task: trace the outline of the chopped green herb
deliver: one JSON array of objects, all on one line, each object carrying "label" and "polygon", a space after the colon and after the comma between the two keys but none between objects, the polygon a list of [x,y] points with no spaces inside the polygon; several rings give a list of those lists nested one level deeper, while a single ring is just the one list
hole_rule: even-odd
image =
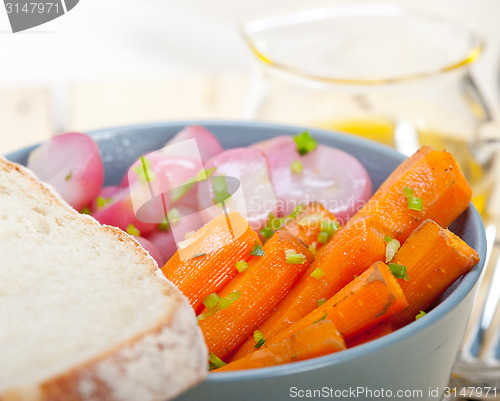
[{"label": "chopped green herb", "polygon": [[156,177],[154,173],[151,169],[151,164],[149,160],[145,157],[143,156],[142,155],[140,159],[142,164],[135,167],[133,167],[133,170],[137,175],[140,183],[143,184],[154,181]]},{"label": "chopped green herb", "polygon": [[306,256],[301,253],[297,253],[296,254],[294,250],[291,250],[293,252],[287,252],[288,250],[286,252],[285,250],[286,258],[286,262],[290,264],[303,264],[306,260]]},{"label": "chopped green herb", "polygon": [[291,214],[287,216],[290,219],[292,219],[296,217],[302,212],[306,209],[306,206],[302,204],[299,204],[299,205],[295,207]]},{"label": "chopped green herb", "polygon": [[100,209],[104,208],[106,205],[113,201],[113,198],[110,197],[108,198],[97,197],[96,202],[97,207]]},{"label": "chopped green herb", "polygon": [[179,186],[173,189],[170,193],[171,201],[175,202],[182,198],[196,183],[205,179],[211,176],[216,169],[215,167],[207,170],[202,169],[198,172],[195,177],[189,179]]},{"label": "chopped green herb", "polygon": [[228,192],[226,178],[226,176],[213,176],[211,178],[212,182],[212,186],[214,194],[213,201],[214,204],[219,204],[227,200],[231,196]]},{"label": "chopped green herb", "polygon": [[325,312],[325,313],[322,317],[317,320],[313,322],[313,324],[317,323],[326,319],[327,315],[327,312]]},{"label": "chopped green herb", "polygon": [[209,362],[213,365],[214,369],[216,369],[222,367],[226,365],[227,364],[223,361],[212,352],[210,352],[209,357]]},{"label": "chopped green herb", "polygon": [[249,267],[248,263],[246,261],[242,260],[243,261],[236,262],[235,266],[238,271],[239,272],[241,273],[247,270]]},{"label": "chopped green herb", "polygon": [[273,215],[272,211],[271,213],[269,213],[268,221],[266,225],[268,227],[275,231],[279,230],[282,226],[283,224],[283,220]]},{"label": "chopped green herb", "polygon": [[317,240],[317,242],[324,244],[328,241],[329,237],[328,233],[321,231],[322,232],[318,233]]},{"label": "chopped green herb", "polygon": [[422,210],[422,199],[419,197],[415,197],[414,195],[414,191],[412,188],[406,187],[403,190],[403,194],[407,199],[407,205],[408,209],[420,211]]},{"label": "chopped green herb", "polygon": [[71,169],[68,174],[65,176],[65,180],[67,181],[71,179],[72,177],[73,172]]},{"label": "chopped green herb", "polygon": [[316,255],[317,247],[317,243],[315,240],[308,248],[310,252],[314,255]]},{"label": "chopped green herb", "polygon": [[414,192],[415,191],[411,188],[405,186],[403,190],[404,197],[406,197],[406,198],[410,196],[413,196]]},{"label": "chopped green herb", "polygon": [[339,225],[337,221],[328,219],[326,219],[321,222],[321,232],[325,232],[326,233],[330,236],[334,234],[338,231],[339,227]]},{"label": "chopped green herb", "polygon": [[426,316],[426,312],[424,311],[420,311],[415,317],[416,321],[417,320],[424,316],[425,314]]},{"label": "chopped green herb", "polygon": [[318,308],[319,307],[327,301],[327,299],[323,298],[319,299],[317,301]]},{"label": "chopped green herb", "polygon": [[177,224],[182,216],[178,208],[173,208],[169,210],[168,209],[167,215],[163,219],[161,223],[159,223],[158,228],[161,231],[167,231],[171,229],[171,226]]},{"label": "chopped green herb", "polygon": [[391,243],[392,239],[390,236],[386,235],[384,238],[385,242],[389,243],[390,241]]},{"label": "chopped green herb", "polygon": [[126,231],[129,235],[138,236],[140,236],[140,232],[133,224],[129,224]]},{"label": "chopped green herb", "polygon": [[408,209],[420,211],[422,210],[422,199],[420,198],[416,198],[412,196],[407,198],[408,200]]},{"label": "chopped green herb", "polygon": [[254,339],[256,342],[255,348],[260,348],[265,342],[265,338],[263,334],[260,330],[255,330],[253,334]]},{"label": "chopped green herb", "polygon": [[324,218],[324,214],[319,212],[307,215],[300,219],[298,223],[299,226],[305,227],[309,227],[311,226],[316,227],[321,224]]},{"label": "chopped green herb", "polygon": [[170,230],[171,227],[169,221],[167,217],[165,216],[162,221],[158,226],[158,230],[162,231],[166,231]]},{"label": "chopped green herb", "polygon": [[399,241],[395,239],[391,239],[391,241],[387,243],[386,248],[386,263],[390,262],[393,258],[400,247],[400,243]]},{"label": "chopped green herb", "polygon": [[275,231],[268,227],[264,227],[260,232],[263,237],[267,239],[271,237],[274,233],[274,232]]},{"label": "chopped green herb", "polygon": [[400,279],[409,280],[409,276],[407,274],[407,267],[403,265],[394,263],[388,263],[389,269],[393,275],[395,277]]},{"label": "chopped green herb", "polygon": [[250,255],[257,256],[262,256],[264,255],[264,251],[262,247],[259,245],[257,241],[255,241],[255,243],[251,251],[250,250]]},{"label": "chopped green herb", "polygon": [[[206,308],[209,310],[197,316],[197,320],[203,320],[219,311],[228,307],[238,299],[242,296],[240,291],[234,291],[226,296],[225,298],[221,298],[210,308]],[[215,300],[215,298],[212,299]]]},{"label": "chopped green herb", "polygon": [[210,309],[218,303],[221,299],[216,293],[211,293],[213,294],[208,295],[203,301],[204,306],[208,309]]},{"label": "chopped green herb", "polygon": [[297,174],[301,174],[303,171],[303,167],[302,163],[298,160],[296,160],[292,162],[291,165],[290,170],[291,168],[292,173]]},{"label": "chopped green herb", "polygon": [[90,215],[91,213],[91,209],[87,206],[85,206],[80,212],[81,214],[85,214]]},{"label": "chopped green herb", "polygon": [[193,258],[197,258],[203,256],[207,255],[205,254],[207,253],[198,253],[196,254],[195,254],[191,257]]},{"label": "chopped green herb", "polygon": [[320,268],[316,268],[310,275],[312,275],[310,276],[316,279],[319,279],[325,275],[325,272],[321,269]]},{"label": "chopped green herb", "polygon": [[307,131],[304,131],[294,137],[294,140],[297,146],[297,151],[298,151],[300,155],[304,155],[314,150],[317,146],[317,141],[312,137],[310,135]]}]

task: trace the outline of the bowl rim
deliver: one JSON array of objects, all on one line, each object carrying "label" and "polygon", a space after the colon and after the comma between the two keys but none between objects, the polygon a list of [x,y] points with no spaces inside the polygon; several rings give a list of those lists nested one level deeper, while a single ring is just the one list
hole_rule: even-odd
[{"label": "bowl rim", "polygon": [[[420,333],[427,327],[433,325],[457,306],[471,291],[480,278],[483,269],[486,246],[485,229],[481,218],[474,205],[470,202],[471,221],[479,227],[479,235],[477,248],[480,258],[480,262],[461,278],[459,283],[447,297],[423,317],[395,331],[375,340],[332,354],[307,360],[270,367],[250,369],[242,371],[216,372],[208,375],[207,382],[220,384],[236,381],[248,381],[260,379],[271,379],[277,377],[305,372],[329,366],[335,366],[368,354],[377,352],[409,337]],[[201,119],[199,120],[180,120],[119,126],[87,131],[91,136],[97,139],[103,139],[109,136],[114,136],[126,131],[137,130],[180,127],[184,127],[188,125],[201,125],[209,129],[216,127],[251,127],[257,130],[279,130],[288,135],[301,130],[307,130],[312,134],[319,133],[320,137],[329,136],[341,144],[347,144],[371,149],[399,162],[407,158],[392,148],[374,141],[364,138],[327,130],[309,127],[256,121]],[[33,145],[8,153],[7,158],[16,157],[38,145]]]}]

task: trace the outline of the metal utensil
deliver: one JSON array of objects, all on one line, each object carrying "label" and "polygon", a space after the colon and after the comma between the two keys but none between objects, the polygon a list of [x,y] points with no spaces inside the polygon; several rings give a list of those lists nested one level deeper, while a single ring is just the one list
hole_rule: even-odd
[{"label": "metal utensil", "polygon": [[[494,268],[479,319],[472,323],[471,329],[464,342],[453,372],[449,388],[448,400],[468,399],[479,400],[500,400],[500,327],[494,323],[494,315],[500,300],[500,254],[495,250],[496,226],[491,224],[486,228],[487,250],[484,275],[489,271]],[[493,253],[496,253],[495,261],[491,261]]]}]

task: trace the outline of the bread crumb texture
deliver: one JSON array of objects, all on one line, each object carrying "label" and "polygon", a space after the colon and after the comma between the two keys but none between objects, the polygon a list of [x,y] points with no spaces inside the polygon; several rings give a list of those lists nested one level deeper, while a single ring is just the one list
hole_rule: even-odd
[{"label": "bread crumb texture", "polygon": [[167,400],[205,377],[207,351],[194,314],[187,301],[173,285],[165,279],[152,259],[130,236],[115,228],[102,226],[92,218],[76,212],[35,179],[25,168],[0,160],[0,400],[49,400],[130,401]]}]

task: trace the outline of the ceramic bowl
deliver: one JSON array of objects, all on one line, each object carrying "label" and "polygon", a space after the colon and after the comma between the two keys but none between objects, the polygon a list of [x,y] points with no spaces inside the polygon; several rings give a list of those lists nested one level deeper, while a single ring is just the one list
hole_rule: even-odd
[{"label": "ceramic bowl", "polygon": [[[210,374],[207,380],[179,397],[177,401],[212,400],[252,401],[259,400],[285,400],[301,398],[364,399],[437,400],[441,398],[450,378],[451,370],[466,329],[483,263],[481,262],[454,284],[454,289],[448,292],[434,308],[422,318],[392,333],[374,341],[331,355],[274,367],[245,371]],[[178,121],[172,122],[104,129],[91,133],[100,148],[105,168],[105,185],[117,184],[128,167],[139,155],[162,147],[170,137],[187,125],[196,124],[205,126],[217,136],[225,148],[244,146],[280,135],[295,135],[305,128],[254,122],[202,121]],[[342,149],[357,157],[366,167],[376,188],[405,157],[392,149],[362,138],[309,128],[310,133],[321,143]],[[480,217],[472,204],[452,225],[451,229],[479,252],[482,261],[486,251],[484,228]],[[26,148],[7,155],[9,159],[25,164],[31,148]]]}]

